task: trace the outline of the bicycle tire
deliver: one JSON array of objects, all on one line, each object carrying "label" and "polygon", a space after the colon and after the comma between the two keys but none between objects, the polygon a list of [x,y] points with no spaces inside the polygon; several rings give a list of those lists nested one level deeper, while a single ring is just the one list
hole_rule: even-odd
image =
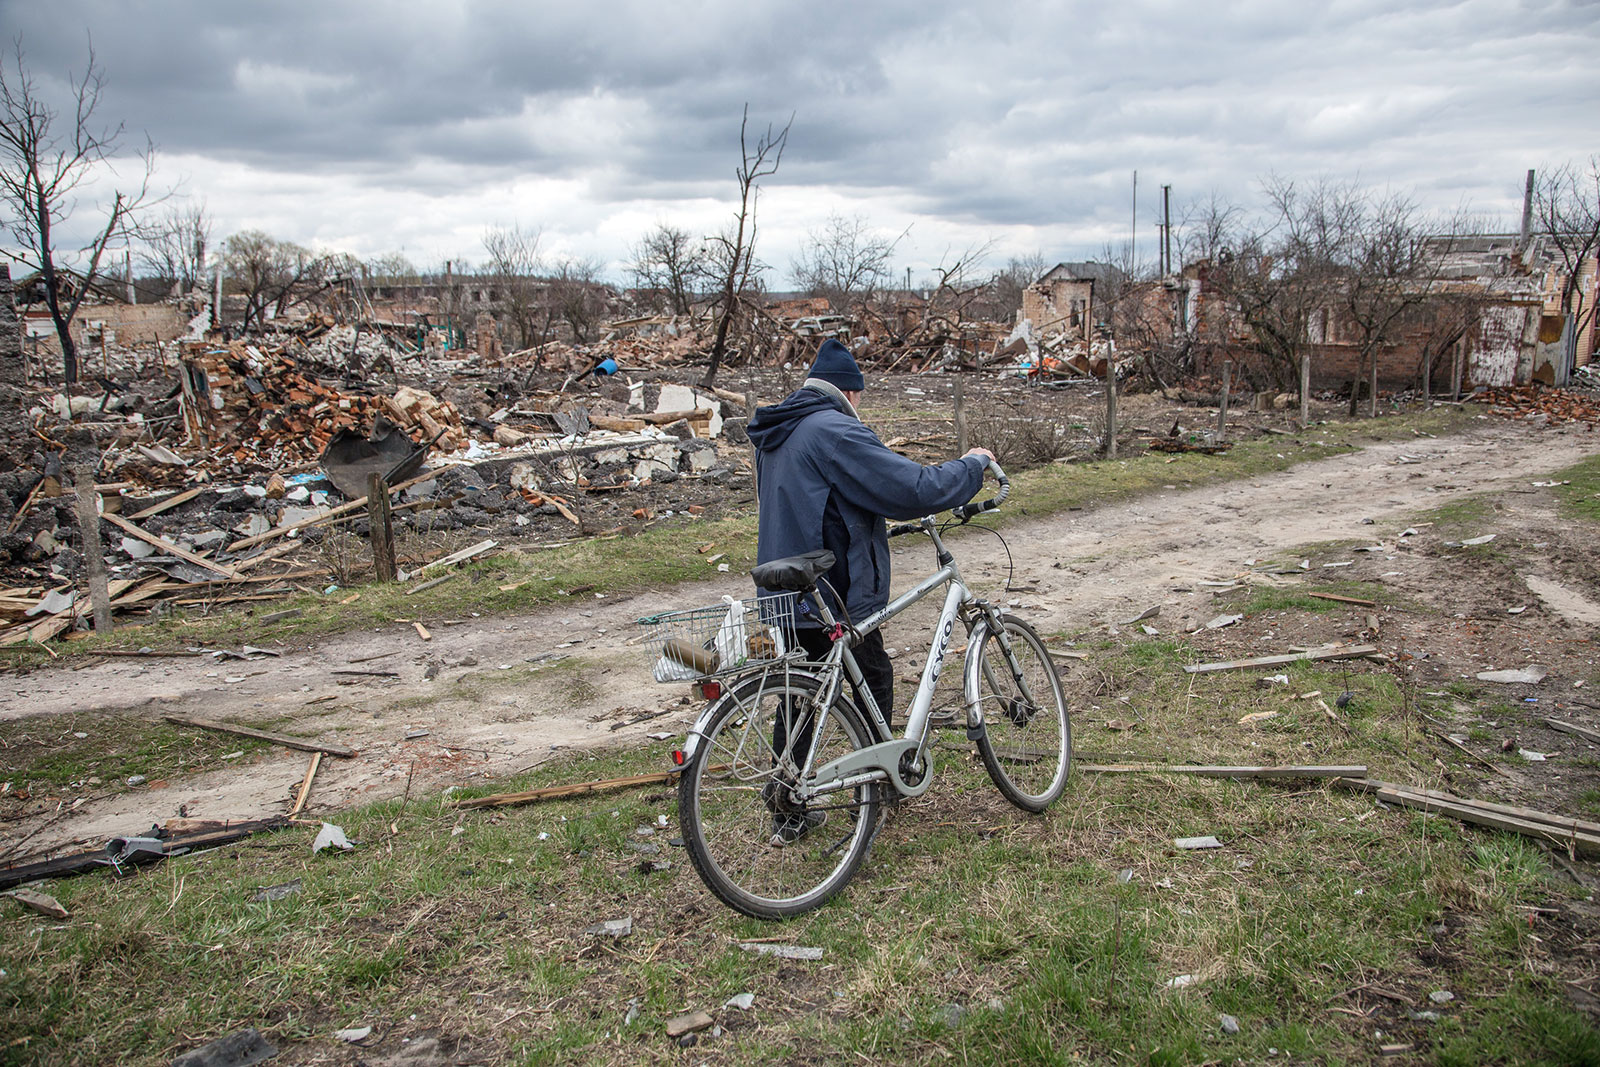
[{"label": "bicycle tire", "polygon": [[[796,818],[796,812],[782,810],[784,774],[778,769],[774,739],[795,732],[787,728],[813,710],[821,681],[815,674],[778,669],[735,682],[712,707],[697,747],[679,783],[679,821],[694,870],[714,895],[737,911],[757,918],[782,919],[813,910],[844,889],[868,854],[878,818],[879,783],[869,784],[823,796],[813,811],[826,811],[826,821],[795,842],[778,845],[778,820]],[[838,695],[819,718],[816,766],[875,743],[873,734],[850,700]],[[774,733],[775,721],[785,724],[785,735]]]},{"label": "bicycle tire", "polygon": [[[1070,775],[1072,752],[1071,722],[1060,680],[1044,642],[1026,622],[1006,614],[999,619],[1013,658],[1033,701],[1027,700],[1019,689],[1004,645],[986,622],[972,650],[977,659],[976,683],[986,726],[977,743],[984,765],[997,788],[1010,803],[1031,812],[1042,812],[1060,796]],[[970,686],[974,673],[967,671]]]}]

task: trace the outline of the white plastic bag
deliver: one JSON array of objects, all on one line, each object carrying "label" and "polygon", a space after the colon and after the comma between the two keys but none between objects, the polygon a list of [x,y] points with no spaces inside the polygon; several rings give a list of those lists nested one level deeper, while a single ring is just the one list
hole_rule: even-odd
[{"label": "white plastic bag", "polygon": [[722,670],[733,669],[743,665],[750,657],[747,645],[747,628],[745,620],[745,606],[742,600],[725,595],[722,600],[730,606],[719,628],[714,641]]},{"label": "white plastic bag", "polygon": [[669,656],[662,655],[657,658],[653,671],[655,681],[661,683],[695,680],[702,676],[700,672],[689,666],[680,663]]}]

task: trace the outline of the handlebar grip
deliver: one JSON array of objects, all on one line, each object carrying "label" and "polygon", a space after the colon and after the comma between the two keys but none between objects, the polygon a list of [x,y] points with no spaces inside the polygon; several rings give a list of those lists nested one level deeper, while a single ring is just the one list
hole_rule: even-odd
[{"label": "handlebar grip", "polygon": [[887,536],[891,538],[907,534],[920,532],[922,528],[919,524],[906,523],[890,526],[887,530]]},{"label": "handlebar grip", "polygon": [[952,513],[959,521],[964,522],[984,512],[995,510],[1009,497],[1009,480],[998,462],[991,460],[988,465],[988,471],[994,475],[999,487],[994,497],[981,502],[965,504],[952,509]]}]

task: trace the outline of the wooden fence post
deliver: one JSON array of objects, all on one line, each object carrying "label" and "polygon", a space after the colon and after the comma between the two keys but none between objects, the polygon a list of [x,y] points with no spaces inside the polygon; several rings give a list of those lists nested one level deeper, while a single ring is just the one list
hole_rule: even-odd
[{"label": "wooden fence post", "polygon": [[393,536],[392,513],[389,500],[389,487],[381,475],[374,470],[368,476],[368,514],[370,531],[369,536],[373,557],[375,575],[379,581],[394,581],[398,575]]},{"label": "wooden fence post", "polygon": [[1216,437],[1219,442],[1226,440],[1226,425],[1230,395],[1232,360],[1223,360],[1222,382],[1217,423]]},{"label": "wooden fence post", "polygon": [[111,633],[112,627],[112,615],[106,569],[100,532],[100,518],[95,485],[96,463],[85,461],[74,466],[74,483],[81,542],[80,547],[84,558],[95,632],[102,635]]},{"label": "wooden fence post", "polygon": [[963,380],[958,376],[954,382],[953,404],[954,408],[954,423],[956,438],[956,456],[964,455],[968,450],[968,434],[964,408]]},{"label": "wooden fence post", "polygon": [[1113,460],[1116,456],[1117,418],[1117,382],[1115,377],[1114,358],[1108,350],[1106,366],[1106,427],[1104,447],[1106,458]]}]

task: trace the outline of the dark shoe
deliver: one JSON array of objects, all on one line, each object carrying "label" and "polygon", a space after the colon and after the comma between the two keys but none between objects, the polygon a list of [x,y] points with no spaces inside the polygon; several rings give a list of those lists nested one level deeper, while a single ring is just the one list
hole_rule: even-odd
[{"label": "dark shoe", "polygon": [[827,811],[807,811],[781,814],[774,816],[773,823],[773,832],[769,843],[775,846],[785,846],[797,843],[814,830],[827,822]]}]

